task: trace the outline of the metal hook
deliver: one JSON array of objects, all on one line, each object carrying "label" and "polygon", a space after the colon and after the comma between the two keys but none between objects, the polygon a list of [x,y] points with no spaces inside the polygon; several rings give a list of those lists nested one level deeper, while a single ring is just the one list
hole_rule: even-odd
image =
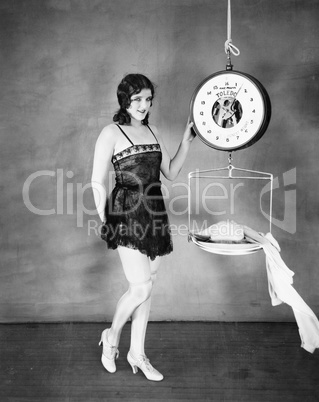
[{"label": "metal hook", "polygon": [[232,161],[232,153],[230,152],[228,157],[228,161],[229,165],[228,167],[229,171],[228,176],[230,179],[232,176],[232,172],[233,168]]},{"label": "metal hook", "polygon": [[230,53],[231,53],[229,47],[227,50],[227,60],[226,69],[227,71],[231,71],[233,68],[233,66],[231,62],[231,58]]},{"label": "metal hook", "polygon": [[230,151],[229,154],[228,159],[229,165],[232,165],[232,154]]}]

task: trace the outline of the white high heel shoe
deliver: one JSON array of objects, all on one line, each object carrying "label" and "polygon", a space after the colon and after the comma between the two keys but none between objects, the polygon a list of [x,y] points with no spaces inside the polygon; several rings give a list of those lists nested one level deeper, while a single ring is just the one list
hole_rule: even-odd
[{"label": "white high heel shoe", "polygon": [[100,339],[99,346],[103,343],[103,349],[102,354],[101,361],[104,367],[108,372],[112,373],[116,372],[116,368],[115,361],[119,356],[119,352],[116,346],[111,346],[107,340],[107,337],[109,329],[107,329],[102,332],[101,337],[101,341]]},{"label": "white high heel shoe", "polygon": [[137,358],[133,356],[129,351],[127,357],[128,362],[131,366],[134,374],[138,373],[138,368],[142,371],[148,380],[155,381],[159,381],[163,380],[164,376],[157,370],[152,366],[148,358],[144,355],[139,355]]}]

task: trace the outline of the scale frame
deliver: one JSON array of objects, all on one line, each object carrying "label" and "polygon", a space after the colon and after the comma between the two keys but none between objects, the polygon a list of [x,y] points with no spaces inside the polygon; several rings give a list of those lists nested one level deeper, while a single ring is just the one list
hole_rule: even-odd
[{"label": "scale frame", "polygon": [[[268,180],[270,184],[269,211],[269,233],[271,233],[272,227],[273,190],[273,174],[266,172],[252,170],[234,167],[230,162],[229,165],[225,167],[205,170],[199,170],[188,173],[188,240],[192,242],[205,251],[216,254],[229,255],[245,255],[254,253],[262,249],[262,246],[258,243],[253,243],[250,239],[249,243],[245,242],[237,243],[227,243],[207,241],[201,241],[194,235],[196,235],[191,229],[191,180],[204,178],[213,179],[240,180],[238,179],[249,180]],[[236,176],[232,173],[237,172],[245,173],[247,175]],[[227,171],[227,175],[218,175],[218,173],[222,173]],[[251,175],[255,173],[255,177]]]}]

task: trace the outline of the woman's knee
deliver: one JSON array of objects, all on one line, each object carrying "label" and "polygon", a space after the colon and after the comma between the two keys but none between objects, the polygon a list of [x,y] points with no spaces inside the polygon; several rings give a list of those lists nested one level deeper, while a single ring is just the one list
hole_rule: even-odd
[{"label": "woman's knee", "polygon": [[132,296],[136,299],[137,303],[142,303],[148,299],[151,295],[151,294],[153,283],[151,278],[146,281],[141,283],[130,283],[130,285],[129,290]]},{"label": "woman's knee", "polygon": [[153,287],[156,280],[157,276],[157,272],[151,272],[151,279]]},{"label": "woman's knee", "polygon": [[138,250],[132,249],[125,247],[120,246],[118,249],[122,264],[125,275],[129,283],[142,283],[146,281],[150,278],[151,269],[150,268],[149,258]]}]

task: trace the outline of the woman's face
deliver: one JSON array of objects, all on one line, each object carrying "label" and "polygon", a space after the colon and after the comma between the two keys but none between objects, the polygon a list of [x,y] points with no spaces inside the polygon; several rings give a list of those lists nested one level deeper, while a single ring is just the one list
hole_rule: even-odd
[{"label": "woman's face", "polygon": [[143,121],[146,116],[151,106],[152,98],[152,94],[150,89],[143,89],[137,94],[135,94],[131,96],[131,103],[128,109],[127,110],[130,116],[134,119],[138,121]]}]

